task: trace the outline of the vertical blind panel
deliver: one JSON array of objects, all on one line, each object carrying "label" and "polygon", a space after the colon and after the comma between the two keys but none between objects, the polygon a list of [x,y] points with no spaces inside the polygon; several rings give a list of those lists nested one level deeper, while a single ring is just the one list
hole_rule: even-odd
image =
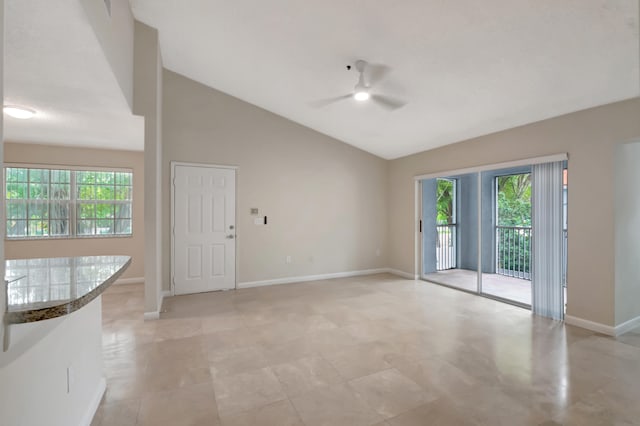
[{"label": "vertical blind panel", "polygon": [[532,220],[533,226],[532,309],[534,314],[562,321],[564,314],[564,306],[562,280],[563,246],[563,162],[553,162],[551,163],[537,164],[532,167]]}]

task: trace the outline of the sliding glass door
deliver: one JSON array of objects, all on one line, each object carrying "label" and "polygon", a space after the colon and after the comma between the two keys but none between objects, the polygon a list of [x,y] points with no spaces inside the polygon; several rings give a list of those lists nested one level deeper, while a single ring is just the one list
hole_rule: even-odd
[{"label": "sliding glass door", "polygon": [[[556,280],[563,285],[566,281],[566,162],[556,162],[552,173],[538,163],[490,169],[479,172],[445,175],[421,180],[421,229],[422,245],[421,272],[424,280],[493,298],[529,308],[535,303],[539,305],[546,303],[557,305],[557,289],[546,284],[559,270],[560,278]],[[538,293],[533,287],[535,265],[546,275],[538,278]],[[535,248],[535,235],[548,249]],[[536,216],[539,226],[536,233]],[[558,174],[559,167],[565,172]],[[552,311],[557,316],[557,307]],[[534,302],[534,294],[538,301]]]}]

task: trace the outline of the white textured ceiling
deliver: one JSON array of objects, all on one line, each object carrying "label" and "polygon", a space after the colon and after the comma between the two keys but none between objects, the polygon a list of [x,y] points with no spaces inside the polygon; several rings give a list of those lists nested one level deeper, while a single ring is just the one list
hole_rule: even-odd
[{"label": "white textured ceiling", "polygon": [[[166,68],[380,156],[394,158],[527,123],[639,95],[638,0],[460,0],[452,1],[332,0],[312,1],[290,0],[131,0],[135,18],[159,29],[164,62]],[[406,106],[390,113],[373,104],[358,104],[352,99],[320,109],[311,107],[310,102],[350,92],[358,76],[345,70],[345,65],[361,58],[393,68],[375,90],[408,101]]]},{"label": "white textured ceiling", "polygon": [[4,103],[27,106],[37,110],[37,115],[29,120],[20,120],[4,115],[4,136],[7,141],[27,142],[135,150],[143,150],[144,119],[132,115],[131,110],[114,76],[82,7],[78,0],[5,0],[5,74]]}]

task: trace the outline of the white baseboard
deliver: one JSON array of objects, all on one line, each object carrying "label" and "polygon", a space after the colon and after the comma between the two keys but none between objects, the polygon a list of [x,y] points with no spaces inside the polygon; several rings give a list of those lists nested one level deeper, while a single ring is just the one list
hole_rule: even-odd
[{"label": "white baseboard", "polygon": [[158,311],[154,311],[150,312],[144,312],[143,317],[144,320],[147,321],[154,320],[158,320],[160,317],[160,312]]},{"label": "white baseboard", "polygon": [[80,425],[83,426],[90,426],[104,394],[106,390],[106,379],[103,377],[101,377],[98,384],[95,394],[90,403],[85,414],[82,419]]},{"label": "white baseboard", "polygon": [[387,272],[392,274],[398,276],[411,280],[416,280],[420,277],[414,274],[408,273],[407,272],[391,268],[387,268]]},{"label": "white baseboard", "polygon": [[292,277],[288,277],[257,281],[245,282],[236,284],[238,289],[264,286],[312,281],[350,277],[383,273],[389,272],[388,268],[377,268],[379,269],[374,269],[355,271],[350,271],[334,273],[311,275]]},{"label": "white baseboard", "polygon": [[607,325],[595,322],[577,317],[569,315],[565,315],[564,323],[571,325],[590,330],[596,332],[611,336],[616,336],[616,328],[612,326]]},{"label": "white baseboard", "polygon": [[615,337],[619,336],[635,328],[640,326],[640,316],[627,321],[616,326],[611,326],[595,322],[572,316],[566,314],[565,319],[565,323],[607,335]]},{"label": "white baseboard", "polygon": [[167,297],[171,296],[171,291],[169,290],[162,290],[160,294],[161,298],[160,296],[158,311],[144,312],[143,317],[145,321],[157,320],[160,319],[160,313],[162,309],[162,306],[164,298]]},{"label": "white baseboard", "polygon": [[126,284],[133,284],[144,283],[144,277],[134,277],[132,278],[123,278],[117,279],[114,283],[115,285]]},{"label": "white baseboard", "polygon": [[619,336],[637,327],[640,327],[640,316],[639,316],[620,324],[615,327],[615,336]]}]

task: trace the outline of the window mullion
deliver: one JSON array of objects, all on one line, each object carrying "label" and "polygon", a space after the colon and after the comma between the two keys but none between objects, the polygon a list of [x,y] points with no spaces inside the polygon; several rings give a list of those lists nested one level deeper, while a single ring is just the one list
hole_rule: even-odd
[{"label": "window mullion", "polygon": [[70,202],[69,211],[69,225],[70,231],[69,233],[70,237],[75,237],[77,234],[77,194],[76,171],[72,170],[70,173],[70,191],[69,204]]},{"label": "window mullion", "polygon": [[116,206],[115,202],[117,198],[116,174],[115,172],[111,175],[113,175],[113,194],[112,201],[111,199],[110,203],[112,206],[112,221],[111,219],[112,227],[112,234],[115,235],[117,234],[116,225]]},{"label": "window mullion", "polygon": [[47,229],[48,237],[51,237],[51,232],[52,228],[51,223],[51,218],[52,197],[51,199],[52,191],[52,172],[49,168],[48,173],[47,198]]},{"label": "window mullion", "polygon": [[30,198],[31,192],[31,169],[27,169],[27,181],[26,188],[27,196],[26,211],[27,215],[26,216],[26,230],[25,235],[30,238],[30,220],[30,208],[31,202],[30,204],[31,196]]}]

